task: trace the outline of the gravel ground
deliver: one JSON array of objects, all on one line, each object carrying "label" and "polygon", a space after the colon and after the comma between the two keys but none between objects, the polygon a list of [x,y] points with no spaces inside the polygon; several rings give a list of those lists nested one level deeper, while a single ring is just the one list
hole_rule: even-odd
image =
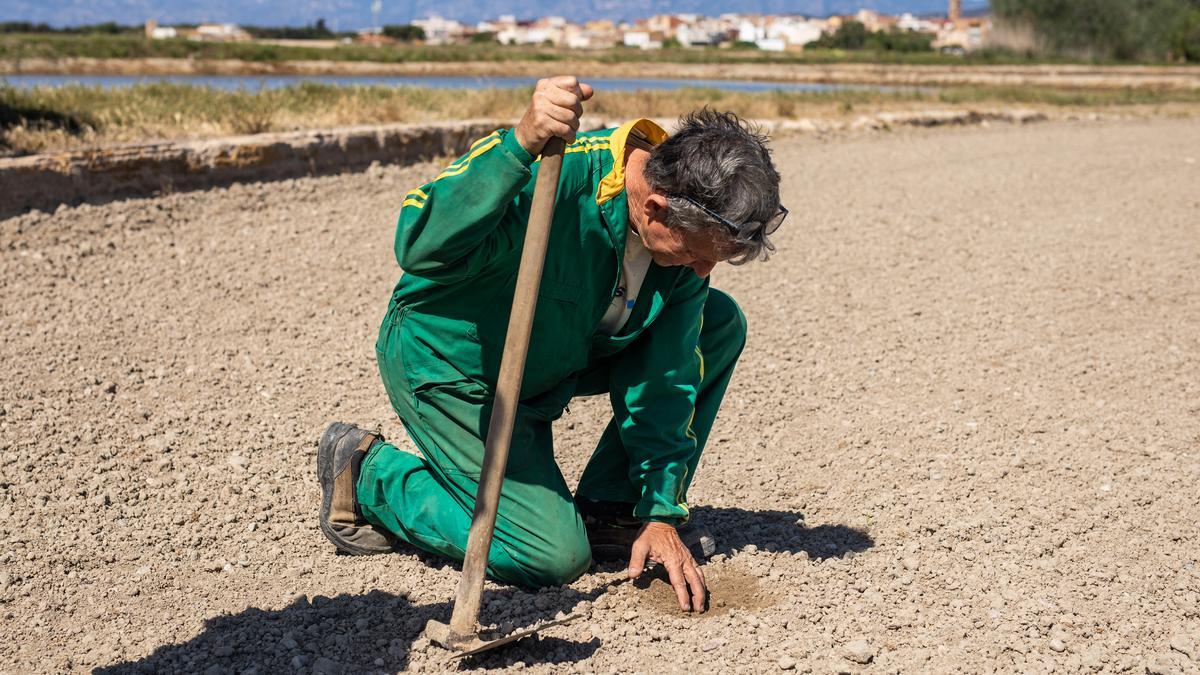
[{"label": "gravel ground", "polygon": [[[483,615],[504,629],[574,611],[586,618],[464,667],[593,672],[730,670],[744,672],[1027,671],[1200,672],[1200,163],[1200,125],[1160,120],[781,139],[775,148],[792,217],[778,238],[781,253],[769,263],[719,270],[714,281],[740,299],[751,323],[749,343],[691,494],[697,520],[715,530],[722,553],[708,564],[715,610],[704,616],[679,616],[660,581],[634,586],[603,568],[566,587],[532,593],[489,584]],[[68,208],[0,221],[0,635],[0,671],[271,673],[441,670],[446,654],[419,636],[427,618],[447,618],[457,568],[412,552],[364,559],[336,556],[315,527],[319,493],[314,472],[315,439],[331,419],[381,425],[389,437],[403,439],[371,360],[375,329],[398,272],[390,251],[401,194],[438,170],[424,165]],[[576,477],[605,420],[603,399],[575,404],[557,427],[563,471]]]}]

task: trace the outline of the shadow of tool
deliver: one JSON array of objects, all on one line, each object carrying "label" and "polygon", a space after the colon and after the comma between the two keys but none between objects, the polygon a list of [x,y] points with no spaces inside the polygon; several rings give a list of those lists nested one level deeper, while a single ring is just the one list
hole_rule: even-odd
[{"label": "shadow of tool", "polygon": [[[144,658],[93,669],[95,675],[158,672],[198,672],[233,675],[250,670],[260,673],[291,672],[302,666],[312,672],[330,674],[406,670],[413,645],[420,639],[426,622],[434,617],[444,621],[451,611],[450,601],[417,606],[403,596],[374,590],[364,595],[314,596],[311,602],[302,597],[275,611],[252,607],[240,612],[206,619],[203,632],[187,642],[162,646]],[[600,647],[600,640],[576,641],[553,637],[530,638],[500,650],[460,662],[460,668],[494,668],[517,662],[565,664],[587,659]],[[612,587],[611,581],[586,592],[564,589],[554,596],[556,601],[539,606],[529,599],[538,594],[513,587],[484,591],[484,605],[528,608],[517,620],[530,623],[554,617],[583,600],[594,600]]]},{"label": "shadow of tool", "polygon": [[[407,597],[376,590],[364,595],[300,598],[280,609],[248,608],[240,612],[206,619],[202,633],[183,643],[161,646],[146,657],[92,670],[99,675],[156,672],[195,672],[236,674],[253,669],[259,673],[290,672],[302,667],[314,673],[346,673],[406,670],[412,649],[430,619],[446,620],[450,612],[450,601],[415,606]],[[698,507],[692,510],[694,521],[710,529],[718,540],[718,552],[742,548],[748,544],[783,552],[805,551],[812,559],[840,557],[870,549],[875,542],[862,530],[840,525],[804,526],[802,514],[785,511],[756,511],[738,508]],[[573,609],[580,601],[592,601],[628,579],[618,571],[593,574],[597,582],[590,590],[552,589],[541,602],[530,601],[540,594],[509,586],[484,592],[485,615],[507,609],[504,620],[517,625],[532,625]],[[584,642],[550,636],[524,640],[504,649],[468,658],[447,668],[471,669],[504,667],[518,663],[568,664],[588,659],[602,644],[597,637]]]},{"label": "shadow of tool", "polygon": [[[334,673],[386,669],[396,671],[406,669],[412,644],[418,636],[427,618],[445,611],[447,605],[415,606],[404,596],[378,591],[359,596],[341,595],[331,598],[299,598],[281,609],[273,610],[250,607],[240,612],[206,619],[201,633],[187,642],[162,646],[144,658],[92,670],[94,674],[170,672],[240,673],[252,669],[260,673],[291,672],[302,666]],[[361,626],[359,619],[365,619],[369,625]]]}]

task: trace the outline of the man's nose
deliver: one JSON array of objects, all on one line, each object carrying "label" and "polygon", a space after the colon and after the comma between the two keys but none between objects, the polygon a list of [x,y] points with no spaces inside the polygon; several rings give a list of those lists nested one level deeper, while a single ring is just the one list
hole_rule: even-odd
[{"label": "man's nose", "polygon": [[715,267],[716,263],[712,262],[695,262],[689,265],[699,277],[703,278],[708,276]]}]

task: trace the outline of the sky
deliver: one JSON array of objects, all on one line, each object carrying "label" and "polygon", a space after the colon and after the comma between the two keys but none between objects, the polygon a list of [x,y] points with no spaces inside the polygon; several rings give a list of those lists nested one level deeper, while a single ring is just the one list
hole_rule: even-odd
[{"label": "sky", "polygon": [[[88,24],[111,21],[123,24],[139,24],[149,19],[157,20],[160,24],[214,22],[228,22],[246,25],[274,26],[283,25],[302,26],[323,18],[335,30],[352,30],[372,26],[371,0],[179,0],[0,0],[0,21],[20,21],[43,22],[56,26]],[[574,20],[605,18],[618,20],[637,18],[659,13],[690,12],[713,15],[725,12],[737,12],[823,16],[839,13],[852,13],[862,6],[894,14],[910,11],[919,14],[946,13],[947,0],[527,0],[523,2],[508,0],[383,0],[382,24],[403,24],[432,14],[472,22],[509,13],[523,19],[556,14]],[[986,7],[986,0],[964,0],[964,8],[968,10]]]}]

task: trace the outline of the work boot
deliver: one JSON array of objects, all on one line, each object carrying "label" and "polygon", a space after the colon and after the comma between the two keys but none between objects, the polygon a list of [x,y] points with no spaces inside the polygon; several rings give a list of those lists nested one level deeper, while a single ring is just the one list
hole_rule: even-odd
[{"label": "work boot", "polygon": [[[577,496],[576,501],[586,529],[593,558],[596,562],[619,561],[628,562],[632,554],[632,547],[644,522],[633,516],[633,504],[619,502],[597,501]],[[698,562],[708,559],[716,552],[715,538],[706,528],[689,523],[676,527],[681,540]]]},{"label": "work boot", "polygon": [[391,552],[393,548],[391,535],[374,527],[363,518],[357,499],[356,487],[361,465],[368,451],[374,444],[383,440],[381,436],[348,424],[334,422],[328,427],[319,441],[317,453],[317,476],[323,493],[319,519],[320,529],[340,552],[355,555],[368,555]]}]

